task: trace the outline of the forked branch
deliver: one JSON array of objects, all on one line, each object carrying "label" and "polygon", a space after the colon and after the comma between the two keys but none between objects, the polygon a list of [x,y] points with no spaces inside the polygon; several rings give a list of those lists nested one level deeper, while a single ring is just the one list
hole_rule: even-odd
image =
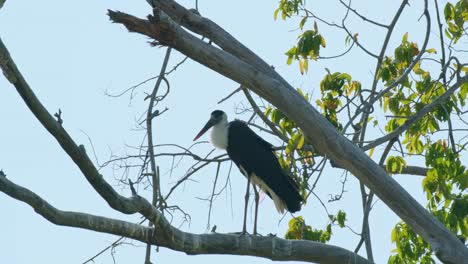
[{"label": "forked branch", "polygon": [[[264,67],[255,67],[253,63],[242,59],[234,53],[229,52],[227,46],[221,49],[203,42],[182,28],[176,21],[183,19],[170,10],[171,6],[161,5],[159,9],[154,9],[154,16],[149,16],[147,20],[138,18],[121,12],[109,11],[109,16],[114,22],[123,24],[129,30],[151,37],[164,44],[172,47],[194,60],[247,87],[271,103],[296,123],[302,130],[305,136],[318,151],[349,171],[363,182],[416,232],[427,241],[440,259],[448,263],[459,263],[468,258],[468,250],[458,239],[427,211],[407,192],[377,164],[368,157],[365,153],[343,136],[308,102],[300,95],[275,72],[271,71],[266,71]],[[152,1],[156,3],[171,3],[180,7],[175,1],[166,0],[162,1]],[[236,39],[232,39],[231,43],[238,43]],[[184,28],[191,28],[187,24]],[[228,40],[225,44],[230,45]],[[258,60],[255,64],[259,66]]]}]

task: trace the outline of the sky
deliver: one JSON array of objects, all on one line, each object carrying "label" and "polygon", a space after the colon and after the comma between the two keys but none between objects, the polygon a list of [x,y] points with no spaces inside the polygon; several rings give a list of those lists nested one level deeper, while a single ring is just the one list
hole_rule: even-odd
[{"label": "sky", "polygon": [[[21,71],[40,100],[52,114],[61,109],[65,128],[78,144],[83,144],[96,162],[101,164],[112,156],[136,153],[132,146],[137,146],[145,139],[137,121],[147,106],[144,96],[151,88],[152,83],[138,88],[133,99],[127,94],[120,97],[109,97],[158,73],[166,49],[149,46],[147,37],[129,33],[121,25],[111,24],[106,15],[106,9],[118,10],[142,17],[151,13],[146,1],[10,1],[0,11],[0,36]],[[124,215],[111,209],[93,189],[61,148],[29,111],[15,90],[4,78],[0,76],[0,119],[2,123],[0,138],[0,166],[10,180],[33,191],[61,210],[80,211],[135,222],[141,221],[138,215]],[[341,59],[311,63],[307,75],[300,75],[297,64],[287,66],[285,53],[295,42],[298,34],[297,21],[274,21],[273,16],[278,1],[204,1],[198,3],[201,14],[215,21],[269,63],[293,85],[318,96],[318,85],[327,68],[348,73],[365,85],[371,82],[376,62],[356,49]],[[54,225],[35,213],[29,206],[0,193],[0,263],[82,263],[116,240],[116,236]],[[187,148],[214,109],[223,109],[232,118],[247,118],[234,113],[247,102],[240,94],[221,104],[216,103],[238,87],[236,83],[195,62],[189,60],[168,77],[171,87],[169,96],[157,108],[170,110],[154,120],[155,144],[176,143]],[[210,196],[217,166],[212,165],[202,170],[173,194],[168,203],[182,207],[191,217],[191,224],[183,223],[180,213],[174,215],[173,224],[188,232],[201,233],[206,232],[208,204],[201,199]],[[233,167],[228,190],[215,200],[211,222],[217,225],[217,232],[232,232],[241,230],[245,178]],[[370,215],[375,261],[384,264],[394,246],[390,242],[390,231],[399,218],[379,200]],[[225,256],[190,256],[160,247],[159,253],[153,251],[152,260],[159,263],[175,263],[186,261],[197,263],[240,263],[266,263],[271,261],[253,257]],[[352,175],[348,175],[344,201],[326,204],[332,214],[343,208],[348,214],[348,224],[359,233],[362,213],[358,181]],[[125,243],[95,259],[96,263],[136,263],[144,261],[145,245],[125,239]],[[390,43],[390,51],[399,41],[407,30],[411,39],[422,41],[425,24],[417,19],[421,13],[417,2],[405,11]],[[284,235],[290,216],[284,218],[276,213],[273,203],[267,198],[260,203],[259,232],[263,234],[274,233]],[[398,7],[396,1],[355,1],[354,6],[368,16],[388,23]],[[162,174],[162,191],[166,192],[194,161],[183,159],[177,168],[170,171],[172,159],[158,158]],[[343,170],[328,170],[317,186],[317,193],[326,202],[331,195],[340,193]],[[372,51],[378,52],[384,31],[368,27],[358,19],[351,19],[350,24]],[[329,222],[317,200],[311,199],[300,213],[313,228],[324,228]],[[343,33],[320,24],[328,44],[322,55],[335,55],[345,49]],[[330,243],[353,251],[360,238],[346,229],[334,228],[334,235]],[[397,181],[419,201],[424,202],[420,176],[396,175]],[[337,1],[309,1],[325,18],[339,22]],[[124,172],[108,167],[101,170],[106,179],[123,195],[130,195],[129,189],[118,181]],[[229,163],[223,163],[218,181],[225,183],[229,170]],[[201,155],[213,149],[208,143],[195,146],[194,151]],[[177,64],[184,56],[174,51],[168,68]],[[194,7],[196,1],[178,1],[188,8]],[[142,187],[138,190],[140,195],[150,197],[150,192]],[[261,134],[273,143],[279,144],[279,140]],[[252,229],[253,221],[250,217],[248,229]],[[377,138],[379,134],[370,134],[369,138]]]}]

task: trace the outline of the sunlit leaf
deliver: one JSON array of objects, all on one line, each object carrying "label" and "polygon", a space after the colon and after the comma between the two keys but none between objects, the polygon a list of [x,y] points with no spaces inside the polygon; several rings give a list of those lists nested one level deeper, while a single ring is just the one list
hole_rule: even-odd
[{"label": "sunlit leaf", "polygon": [[369,157],[373,157],[372,156],[374,152],[375,148],[371,148],[369,153]]}]

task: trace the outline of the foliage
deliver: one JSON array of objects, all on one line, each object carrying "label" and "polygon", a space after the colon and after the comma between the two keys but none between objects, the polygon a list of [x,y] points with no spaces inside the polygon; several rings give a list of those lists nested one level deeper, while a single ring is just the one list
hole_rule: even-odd
[{"label": "foliage", "polygon": [[281,16],[283,20],[294,15],[294,14],[298,14],[299,10],[299,8],[305,3],[301,0],[291,0],[293,1],[287,0],[281,0],[279,4],[279,8],[275,10],[274,15],[275,20],[277,19],[279,12],[281,12]]},{"label": "foliage", "polygon": [[293,47],[285,53],[288,57],[287,64],[291,64],[296,59],[299,63],[299,69],[302,75],[307,72],[309,68],[309,59],[317,60],[317,59],[320,54],[320,47],[326,48],[325,38],[322,35],[318,33],[317,23],[314,23],[314,30],[307,30],[298,37],[297,45]]},{"label": "foliage", "polygon": [[459,39],[463,36],[465,24],[468,20],[468,2],[461,0],[454,5],[451,3],[447,3],[444,9],[444,14],[447,25],[445,32],[446,36],[455,43],[457,43]]},{"label": "foliage", "polygon": [[[389,155],[384,157],[386,170],[392,174],[402,173],[408,164],[419,157],[424,157],[428,173],[422,181],[422,188],[427,198],[427,209],[455,234],[465,241],[468,235],[468,171],[461,158],[468,143],[462,144],[463,137],[456,140],[453,129],[453,116],[461,117],[468,111],[464,110],[468,92],[468,83],[464,83],[444,100],[438,98],[449,92],[450,88],[460,75],[468,72],[467,64],[458,60],[454,55],[457,50],[452,47],[461,40],[466,42],[466,22],[468,18],[468,2],[461,0],[453,3],[447,3],[442,10],[445,19],[441,29],[450,42],[447,47],[421,49],[417,42],[411,41],[409,32],[403,34],[399,45],[391,52],[387,51],[381,60],[375,76],[373,89],[382,86],[381,90],[362,89],[361,81],[352,79],[348,72],[334,72],[328,69],[320,82],[320,95],[315,101],[324,116],[339,130],[345,134],[348,127],[353,127],[358,134],[361,128],[373,120],[373,127],[379,127],[379,122],[385,115],[385,124],[382,133],[391,133],[399,129],[398,142],[400,150],[392,149]],[[307,74],[309,63],[320,60],[321,49],[325,47],[325,39],[318,29],[318,23],[343,29],[345,33],[345,43],[353,42],[357,44],[357,32],[353,36],[345,25],[336,25],[316,16],[307,6],[305,1],[291,0],[281,0],[278,8],[274,14],[276,20],[280,13],[283,20],[298,18],[300,32],[296,45],[286,52],[288,65],[298,60],[300,74]],[[300,187],[303,194],[311,190],[307,181],[316,170],[314,159],[321,155],[311,151],[299,128],[290,120],[276,109],[270,106],[265,112],[267,118],[280,128],[281,133],[288,138],[285,150],[279,157],[282,166],[294,173],[296,179],[300,179]],[[433,252],[427,243],[404,223],[400,222],[395,225],[390,237],[396,246],[388,260],[389,263],[434,263]],[[324,243],[330,240],[332,223],[337,222],[343,228],[345,212],[341,211],[335,216],[330,218],[330,222],[325,229],[315,229],[306,224],[303,216],[291,220],[286,238],[295,239],[307,239]],[[352,110],[362,114],[361,122],[353,123]],[[311,102],[312,96],[299,88],[298,92]],[[306,28],[306,22],[314,18],[313,28]],[[366,105],[373,96],[379,105]],[[442,131],[447,131],[447,139],[440,138]],[[440,70],[436,70],[429,63],[438,64]],[[444,54],[445,49],[450,50],[449,57]],[[375,152],[372,147],[370,157]],[[428,109],[424,114],[419,112]]]},{"label": "foliage", "polygon": [[320,84],[321,95],[321,99],[317,100],[317,104],[326,118],[339,130],[341,131],[343,128],[342,124],[338,121],[337,111],[343,104],[343,99],[347,101],[351,100],[351,96],[359,95],[361,91],[361,85],[358,81],[353,81],[349,74],[345,73],[336,72],[332,74],[328,69],[326,69],[327,73],[323,79]]},{"label": "foliage", "polygon": [[332,225],[337,225],[342,228],[345,227],[346,213],[340,210],[336,215],[329,215],[329,219],[330,221],[324,229],[315,229],[310,226],[306,224],[304,219],[301,215],[290,220],[288,224],[288,228],[287,232],[285,236],[286,239],[303,240],[309,240],[324,243],[328,242],[330,240],[332,233]]}]

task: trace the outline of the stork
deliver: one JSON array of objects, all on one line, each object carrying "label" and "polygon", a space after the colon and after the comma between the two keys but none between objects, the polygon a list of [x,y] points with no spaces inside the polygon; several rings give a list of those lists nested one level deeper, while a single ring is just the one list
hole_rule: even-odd
[{"label": "stork", "polygon": [[282,214],[286,210],[292,213],[299,211],[301,207],[302,198],[298,190],[298,186],[282,169],[274,153],[273,145],[263,139],[250,129],[246,123],[240,120],[228,121],[226,113],[220,110],[216,110],[211,113],[211,117],[194,139],[194,141],[201,137],[206,131],[212,128],[211,135],[211,142],[217,148],[226,150],[229,157],[237,166],[241,172],[247,179],[247,188],[245,198],[244,216],[242,233],[246,234],[246,218],[249,195],[250,184],[252,183],[255,195],[255,214],[253,235],[257,234],[257,223],[259,194],[256,185],[272,199],[278,212]]}]

